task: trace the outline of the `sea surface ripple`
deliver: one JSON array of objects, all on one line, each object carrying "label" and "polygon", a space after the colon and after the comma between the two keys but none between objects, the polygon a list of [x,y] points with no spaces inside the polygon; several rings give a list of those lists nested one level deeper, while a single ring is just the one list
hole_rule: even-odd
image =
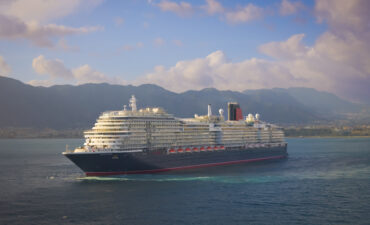
[{"label": "sea surface ripple", "polygon": [[110,177],[85,177],[80,170],[61,154],[67,144],[72,147],[82,145],[83,139],[0,139],[0,224],[370,224],[370,138],[298,138],[288,140],[289,158],[278,161],[226,166],[149,175],[129,175]]}]

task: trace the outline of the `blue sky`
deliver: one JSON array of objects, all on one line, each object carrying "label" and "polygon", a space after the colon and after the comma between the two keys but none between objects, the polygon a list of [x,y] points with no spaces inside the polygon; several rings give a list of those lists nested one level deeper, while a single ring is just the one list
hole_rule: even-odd
[{"label": "blue sky", "polygon": [[[0,7],[0,73],[33,85],[76,84],[91,82],[102,82],[138,85],[144,83],[153,83],[176,92],[211,87],[241,91],[247,89],[301,86],[314,88],[335,93],[345,98],[360,101],[369,95],[365,84],[369,84],[369,64],[362,57],[368,57],[366,40],[369,36],[366,11],[369,7],[367,1],[356,0],[347,5],[345,0],[298,1],[286,0],[264,1],[223,1],[219,0],[197,1],[180,1],[160,0],[156,1],[68,0],[62,2],[47,0],[17,0],[4,2]],[[341,20],[342,17],[348,18],[349,22]],[[358,60],[355,55],[361,55],[362,59]]]}]

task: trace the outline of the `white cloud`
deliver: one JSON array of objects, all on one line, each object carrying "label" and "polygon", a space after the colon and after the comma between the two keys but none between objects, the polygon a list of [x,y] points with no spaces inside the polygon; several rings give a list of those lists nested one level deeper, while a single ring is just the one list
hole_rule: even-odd
[{"label": "white cloud", "polygon": [[266,60],[254,58],[248,59],[238,62],[227,61],[225,54],[221,51],[214,52],[203,58],[177,62],[173,67],[167,68],[160,66],[156,67],[153,72],[137,80],[135,84],[144,83],[153,83],[176,92],[180,92],[192,89],[201,89],[209,87],[214,87],[223,90],[238,90],[281,87],[303,86],[315,88],[335,93],[343,97],[358,100],[362,100],[369,97],[370,75],[370,62],[368,61],[370,54],[368,47],[364,46],[355,39],[347,40],[338,39],[330,33],[324,33],[312,47],[302,44],[303,34],[294,35],[285,41],[268,43],[260,47],[260,51],[270,56],[275,60]]},{"label": "white cloud", "polygon": [[41,86],[48,87],[52,86],[56,84],[54,81],[50,80],[31,80],[27,82],[29,85],[36,86]]},{"label": "white cloud", "polygon": [[124,24],[125,20],[124,19],[120,17],[116,17],[114,20],[116,26],[122,26]]},{"label": "white cloud", "polygon": [[10,75],[11,71],[11,68],[6,62],[2,56],[0,56],[0,76],[6,76]]},{"label": "white cloud", "polygon": [[42,55],[38,56],[38,57],[33,59],[32,65],[33,69],[39,74],[52,76],[50,77],[54,78],[73,79],[74,77],[73,73],[68,69],[64,66],[64,64],[61,60],[57,59],[53,60],[48,60]]},{"label": "white cloud", "polygon": [[153,41],[153,42],[156,47],[159,47],[164,45],[165,44],[165,40],[159,37],[157,38]]},{"label": "white cloud", "polygon": [[76,68],[72,69],[67,68],[61,60],[57,59],[52,60],[44,58],[43,54],[33,59],[32,66],[36,73],[43,75],[46,75],[47,80],[33,80],[28,83],[35,85],[49,86],[53,84],[57,83],[61,81],[70,83],[70,82],[79,84],[86,83],[101,83],[105,82],[115,84],[125,84],[126,82],[120,78],[116,77],[110,77],[100,72],[93,69],[88,65],[86,64]]},{"label": "white cloud", "polygon": [[208,87],[214,87],[223,90],[237,90],[241,91],[247,89],[282,87],[287,87],[290,85],[298,85],[304,80],[297,78],[293,75],[285,68],[268,61],[254,58],[235,63],[228,61],[225,55],[222,51],[216,51],[203,58],[185,61],[179,61],[175,66],[168,68],[161,66],[156,67],[153,72],[148,74],[135,82],[136,84],[143,83],[154,83],[176,92],[180,92],[192,89],[202,89]]},{"label": "white cloud", "polygon": [[303,3],[298,1],[292,2],[288,0],[282,0],[280,7],[279,12],[281,15],[289,15],[297,13],[299,10],[304,9],[304,7]]},{"label": "white cloud", "polygon": [[56,49],[60,49],[66,51],[72,52],[76,52],[80,50],[79,47],[75,46],[73,46],[69,45],[67,41],[65,39],[61,38],[56,44],[55,47]]},{"label": "white cloud", "polygon": [[58,37],[60,38],[69,35],[82,34],[97,31],[103,29],[100,27],[82,27],[78,28],[68,27],[61,25],[50,24],[46,25],[42,25],[35,23],[26,24],[27,29],[23,32],[19,33],[11,38],[24,38],[29,39],[33,43],[38,46],[43,47],[52,47],[55,45],[52,40],[53,37]]},{"label": "white cloud", "polygon": [[261,8],[257,6],[250,3],[250,4],[247,5],[243,7],[240,7],[235,10],[226,12],[225,16],[227,21],[233,23],[239,23],[248,22],[263,17],[263,12],[265,11]]},{"label": "white cloud", "polygon": [[69,0],[62,1],[34,0],[17,0],[13,1],[9,1],[7,8],[3,7],[2,13],[6,15],[16,17],[21,20],[26,21],[31,21],[44,22],[63,17],[71,13],[80,5],[81,1]]},{"label": "white cloud", "polygon": [[104,82],[114,84],[124,83],[122,82],[124,81],[119,78],[115,78],[109,77],[106,75],[102,73],[91,68],[89,65],[85,64],[85,65],[79,67],[72,70],[74,77],[77,81],[79,84],[86,83],[102,83]]},{"label": "white cloud", "polygon": [[134,46],[130,45],[124,45],[123,48],[124,51],[130,51],[134,50]]},{"label": "white cloud", "polygon": [[82,9],[93,8],[100,4],[105,0],[62,0],[64,1],[46,0],[3,0],[0,6],[0,13],[5,15],[17,17],[19,19],[23,21],[36,21],[41,23],[50,21],[61,18],[76,12]]},{"label": "white cloud", "polygon": [[180,16],[187,16],[192,14],[193,12],[193,8],[191,4],[186,2],[182,2],[178,3],[172,1],[166,0],[162,0],[162,1],[156,4],[155,5],[161,9],[163,11],[167,11],[172,12]]},{"label": "white cloud", "polygon": [[169,11],[174,13],[180,16],[188,16],[192,14],[197,10],[201,10],[205,11],[209,15],[213,15],[217,14],[220,15],[221,19],[233,24],[249,22],[250,21],[262,18],[264,16],[265,10],[262,8],[250,3],[244,6],[239,6],[234,9],[230,9],[223,7],[221,3],[216,0],[206,0],[206,4],[201,6],[193,6],[187,2],[182,2],[178,3],[171,1],[167,0],[163,0],[159,3],[153,3],[153,1],[149,1],[149,3],[158,7],[163,11]]},{"label": "white cloud", "polygon": [[[29,40],[35,45],[43,47],[53,47],[54,45],[52,39],[56,37],[59,38],[69,35],[80,34],[92,32],[103,29],[100,27],[78,27],[80,28],[69,27],[52,23],[46,23],[49,21],[64,17],[76,11],[87,0],[70,0],[62,1],[40,0],[17,0],[13,1],[5,1],[0,4],[0,38],[15,40],[13,39],[25,39]],[[95,6],[102,2],[99,0],[89,1],[89,5]]]},{"label": "white cloud", "polygon": [[144,46],[145,45],[141,42],[137,42],[136,45],[137,48],[143,48]]},{"label": "white cloud", "polygon": [[136,83],[154,83],[176,92],[185,91],[191,89],[200,89],[208,87],[214,87],[223,90],[227,89],[236,90],[281,87],[303,86],[310,87],[335,93],[342,97],[354,100],[369,102],[370,92],[370,46],[368,42],[370,38],[370,32],[369,28],[370,14],[366,13],[370,11],[370,2],[365,0],[343,1],[322,0],[316,2],[315,13],[320,20],[329,24],[329,29],[318,38],[313,45],[309,46],[303,43],[304,34],[295,34],[283,41],[267,43],[259,47],[260,52],[273,58],[268,60],[253,58],[235,62],[227,60],[223,51],[216,51],[203,58],[177,62],[174,66],[168,68],[161,66],[157,66],[154,71],[137,80]]},{"label": "white cloud", "polygon": [[208,3],[200,8],[203,8],[209,15],[213,15],[217,13],[223,13],[225,10],[223,6],[218,2],[215,0],[206,0],[206,3]]},{"label": "white cloud", "polygon": [[304,46],[301,42],[305,35],[303,34],[298,34],[291,36],[288,40],[281,42],[271,42],[263,45],[259,47],[259,50],[263,53],[274,58],[279,59],[287,59],[298,58],[303,56],[307,54],[308,48],[309,47]]},{"label": "white cloud", "polygon": [[142,25],[143,28],[145,29],[149,28],[150,24],[147,22],[143,22]]},{"label": "white cloud", "polygon": [[315,13],[317,17],[319,22],[325,21],[329,24],[332,31],[336,31],[348,30],[354,32],[369,32],[369,27],[370,15],[369,11],[370,5],[370,1],[366,0],[350,0],[352,1],[344,0],[323,0],[319,1],[316,1],[315,8]]},{"label": "white cloud", "polygon": [[[229,61],[223,51],[215,51],[204,57],[190,60],[180,61],[171,67],[157,66],[149,73],[136,80],[132,84],[152,83],[160,85],[172,91],[179,92],[191,89],[200,89],[208,87],[213,87],[223,90],[228,89],[241,91],[247,89],[300,86],[311,87],[335,93],[342,97],[369,102],[370,90],[370,46],[368,42],[370,38],[369,21],[370,1],[362,0],[345,1],[337,0],[322,0],[316,2],[314,13],[320,21],[328,23],[328,30],[318,37],[314,44],[308,45],[304,43],[305,34],[295,34],[282,41],[266,43],[260,46],[259,50],[266,55],[273,58],[269,60],[254,58],[247,59],[237,62]],[[47,60],[42,55],[33,60],[40,61],[34,67],[35,71],[42,74],[47,74],[51,79],[55,77],[79,83],[84,82],[96,82],[125,83],[122,79],[110,77],[86,65],[73,69],[67,69],[60,60]],[[243,15],[247,5],[237,10],[219,9],[207,12],[217,14],[225,18],[228,12],[237,12],[241,10],[241,16],[237,16],[229,22],[247,22],[251,17]],[[158,45],[164,45],[164,39],[158,38],[153,42]],[[6,28],[11,35],[13,28],[21,29],[16,27]]]},{"label": "white cloud", "polygon": [[183,42],[180,40],[173,40],[173,44],[179,47],[182,47],[183,46]]},{"label": "white cloud", "polygon": [[127,51],[132,51],[136,49],[143,48],[144,46],[145,45],[141,42],[138,42],[134,45],[128,45],[128,44],[123,46],[122,49],[122,50]]},{"label": "white cloud", "polygon": [[206,2],[207,4],[200,7],[204,10],[210,15],[218,14],[229,23],[237,24],[238,23],[243,23],[258,19],[263,17],[265,10],[262,8],[250,3],[244,6],[238,6],[237,8],[233,9],[228,9],[222,6],[222,4],[215,0],[207,0]]}]

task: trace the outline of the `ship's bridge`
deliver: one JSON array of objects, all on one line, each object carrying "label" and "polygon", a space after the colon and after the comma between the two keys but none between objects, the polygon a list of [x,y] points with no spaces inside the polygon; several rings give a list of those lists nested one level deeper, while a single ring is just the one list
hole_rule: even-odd
[{"label": "ship's bridge", "polygon": [[136,111],[126,110],[112,111],[108,111],[101,114],[100,118],[104,119],[109,118],[113,118],[132,117],[152,117],[156,118],[173,117],[172,115],[167,113],[164,109],[158,107],[152,108],[148,108],[150,107],[142,109]]},{"label": "ship's bridge", "polygon": [[115,119],[136,118],[173,118],[173,115],[167,113],[163,108],[157,107],[149,107],[138,110],[136,104],[137,100],[133,94],[130,100],[130,104],[131,110],[128,110],[126,105],[124,105],[123,110],[114,111],[110,111],[104,112],[100,115],[99,119],[103,120],[110,119]]}]

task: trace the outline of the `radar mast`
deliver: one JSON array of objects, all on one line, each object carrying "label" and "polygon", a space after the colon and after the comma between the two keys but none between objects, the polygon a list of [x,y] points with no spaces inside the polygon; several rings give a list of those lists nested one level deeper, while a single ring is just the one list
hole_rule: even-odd
[{"label": "radar mast", "polygon": [[132,96],[129,102],[130,102],[130,106],[133,112],[137,111],[136,100],[137,102],[137,100],[133,94]]}]

